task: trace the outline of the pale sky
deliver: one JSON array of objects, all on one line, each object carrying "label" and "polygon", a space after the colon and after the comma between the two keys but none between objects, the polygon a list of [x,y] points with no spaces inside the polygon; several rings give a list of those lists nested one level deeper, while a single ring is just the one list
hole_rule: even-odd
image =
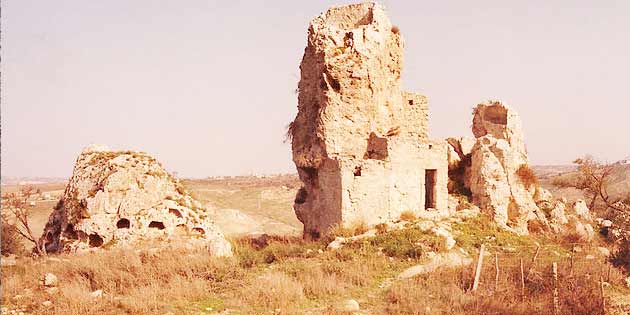
[{"label": "pale sky", "polygon": [[[113,148],[145,151],[155,155],[168,169],[186,177],[287,172],[294,172],[289,144],[282,143],[285,127],[297,113],[297,86],[300,62],[305,45],[309,20],[333,5],[348,4],[352,1],[245,1],[67,0],[63,1],[3,0],[2,5],[2,176],[70,176],[76,155],[89,143],[106,144]],[[382,1],[393,24],[398,25],[406,41],[403,86],[429,96],[431,137],[471,136],[471,110],[477,103],[489,99],[501,99],[515,108],[522,117],[531,164],[566,164],[584,152],[612,162],[630,155],[630,1],[504,1],[389,1]]]}]

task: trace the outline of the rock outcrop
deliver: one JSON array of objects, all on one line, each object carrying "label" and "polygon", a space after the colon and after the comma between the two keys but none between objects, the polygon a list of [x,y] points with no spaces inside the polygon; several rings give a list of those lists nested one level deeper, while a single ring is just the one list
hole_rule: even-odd
[{"label": "rock outcrop", "polygon": [[[477,105],[474,111],[472,130],[476,141],[470,152],[470,166],[466,165],[464,171],[463,186],[470,190],[474,202],[489,213],[500,226],[520,234],[528,234],[528,223],[532,220],[538,220],[543,226],[547,226],[547,220],[536,204],[534,198],[537,188],[535,177],[528,165],[528,161],[519,115],[512,109],[499,101],[492,101]],[[461,141],[449,141],[456,151],[461,146]]]},{"label": "rock outcrop", "polygon": [[130,151],[122,152],[113,152],[102,146],[90,146],[83,150],[77,159],[72,175],[62,197],[51,215],[40,240],[40,248],[43,244],[48,252],[70,251],[80,249],[114,246],[152,240],[176,245],[207,246],[212,253],[218,256],[231,256],[231,246],[212,222],[207,219],[206,210],[186,192],[185,188],[174,178],[152,157],[144,153]]},{"label": "rock outcrop", "polygon": [[447,212],[447,145],[444,141],[433,142],[428,139],[428,104],[425,96],[402,91],[400,78],[403,60],[403,41],[399,29],[391,24],[382,7],[374,3],[362,3],[332,8],[312,20],[308,32],[308,43],[302,60],[298,100],[298,114],[290,126],[293,156],[303,187],[296,195],[294,208],[297,216],[304,224],[305,237],[317,237],[335,225],[347,226],[361,222],[372,225],[398,218],[403,211],[421,212],[428,208]]}]

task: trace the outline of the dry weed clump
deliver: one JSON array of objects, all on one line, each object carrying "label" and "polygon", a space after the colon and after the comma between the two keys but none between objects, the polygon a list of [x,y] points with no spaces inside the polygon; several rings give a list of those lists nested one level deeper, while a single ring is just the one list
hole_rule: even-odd
[{"label": "dry weed clump", "polygon": [[412,211],[408,210],[404,211],[400,214],[400,220],[405,221],[413,221],[417,219],[417,218],[416,214]]},{"label": "dry weed clump", "polygon": [[538,179],[534,171],[526,164],[522,164],[518,169],[516,173],[519,178],[524,185],[529,188],[530,187],[539,185],[538,184]]},{"label": "dry weed clump", "polygon": [[304,300],[304,288],[298,281],[284,273],[275,271],[271,271],[262,275],[256,279],[248,286],[243,291],[243,298],[250,308],[256,309],[261,308],[274,310],[279,309],[287,314],[292,314],[300,305]]},{"label": "dry weed clump", "polygon": [[349,226],[335,225],[329,229],[325,236],[323,237],[323,241],[327,242],[332,240],[336,237],[350,237],[362,234],[368,231],[369,228],[366,222],[362,220],[358,220],[353,223]]},{"label": "dry weed clump", "polygon": [[[244,275],[232,260],[222,260],[211,257],[206,251],[190,252],[182,250],[163,250],[159,251],[145,250],[138,251],[122,249],[77,255],[61,255],[52,260],[28,258],[20,261],[17,266],[3,270],[2,277],[3,288],[2,297],[3,306],[16,302],[9,298],[17,295],[25,297],[17,302],[21,305],[27,307],[31,314],[82,314],[91,313],[114,314],[118,313],[141,314],[156,312],[184,310],[190,303],[207,297],[217,291],[233,286],[243,281]],[[41,277],[48,272],[55,274],[59,279],[59,294],[53,297],[46,293],[40,282]],[[101,289],[107,294],[103,299],[93,299],[89,293]],[[50,299],[55,302],[51,308],[44,307],[41,303]]]},{"label": "dry weed clump", "polygon": [[[582,260],[571,263],[566,259],[552,259],[547,256],[537,263],[533,264],[529,261],[525,260],[525,296],[521,295],[520,254],[500,254],[499,259],[500,272],[497,278],[493,259],[487,259],[481,275],[480,288],[475,292],[470,291],[474,275],[474,267],[470,266],[461,270],[454,269],[438,271],[394,284],[386,292],[382,313],[391,314],[462,314],[487,315],[491,314],[502,315],[539,315],[552,313],[553,305],[553,281],[551,273],[551,262],[556,261],[559,266],[559,276],[558,287],[560,303],[559,314],[602,314],[602,302],[599,280],[601,276],[615,286],[622,283],[622,274],[617,270],[609,270],[603,262]],[[417,301],[426,301],[420,305]]]}]

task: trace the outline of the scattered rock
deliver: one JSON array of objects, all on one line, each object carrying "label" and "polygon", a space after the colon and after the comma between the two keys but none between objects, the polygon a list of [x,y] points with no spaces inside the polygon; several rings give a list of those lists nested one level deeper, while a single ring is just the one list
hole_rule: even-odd
[{"label": "scattered rock", "polygon": [[549,219],[550,226],[555,233],[558,233],[564,230],[564,226],[569,222],[565,212],[566,205],[562,201],[558,201],[555,206],[550,212],[550,221]]},{"label": "scattered rock", "polygon": [[548,190],[542,187],[538,187],[535,196],[535,201],[538,202],[545,201],[550,202],[553,200],[553,196],[551,192]]},{"label": "scattered rock", "polygon": [[366,232],[362,234],[350,237],[336,237],[332,242],[328,244],[327,249],[332,250],[336,250],[342,248],[344,244],[366,238],[373,237],[377,235],[377,230],[375,229],[371,229]]},{"label": "scattered rock", "polygon": [[502,247],[502,251],[510,253],[515,253],[517,251],[516,248],[512,247]]},{"label": "scattered rock", "polygon": [[602,220],[600,226],[601,224],[601,227],[607,228],[612,227],[613,224],[612,221],[608,220]]},{"label": "scattered rock", "polygon": [[60,290],[56,287],[49,287],[51,288],[46,288],[45,291],[47,294],[52,295],[57,294],[59,291]]},{"label": "scattered rock", "polygon": [[609,257],[610,255],[611,254],[609,249],[605,247],[597,247],[599,254],[605,257]]},{"label": "scattered rock", "polygon": [[7,256],[2,256],[0,259],[0,265],[4,267],[5,266],[14,266],[17,264],[16,257],[15,255],[11,255]]},{"label": "scattered rock", "polygon": [[574,211],[577,216],[582,219],[590,221],[592,220],[592,217],[589,209],[584,200],[580,199],[574,203],[573,208]]},{"label": "scattered rock", "polygon": [[58,285],[58,280],[57,276],[51,273],[46,273],[43,278],[42,281],[43,285],[47,287],[54,287]]},{"label": "scattered rock", "polygon": [[574,234],[578,237],[580,241],[585,242],[591,242],[595,235],[594,230],[591,224],[581,222],[576,216],[572,215],[568,215],[569,223],[567,226],[569,230],[569,232]]},{"label": "scattered rock", "polygon": [[425,232],[431,231],[434,227],[435,229],[435,222],[426,220],[428,221],[421,221],[417,223],[416,222],[416,226],[420,231]]},{"label": "scattered rock", "polygon": [[446,240],[444,242],[446,250],[450,250],[455,246],[456,242],[453,236],[447,229],[443,227],[438,227],[440,228],[434,228],[430,231],[437,236],[442,237]]},{"label": "scattered rock", "polygon": [[473,262],[472,258],[468,257],[457,251],[452,251],[450,252],[437,254],[431,257],[428,262],[411,267],[402,272],[398,277],[400,279],[404,279],[414,277],[414,276],[427,273],[432,272],[439,268],[447,268],[467,266]]},{"label": "scattered rock", "polygon": [[103,295],[103,290],[99,289],[97,290],[96,290],[90,293],[90,296],[93,298],[101,298]]},{"label": "scattered rock", "polygon": [[344,312],[358,312],[360,309],[359,303],[356,300],[352,299],[346,299],[348,300],[344,300],[340,305],[339,309]]}]

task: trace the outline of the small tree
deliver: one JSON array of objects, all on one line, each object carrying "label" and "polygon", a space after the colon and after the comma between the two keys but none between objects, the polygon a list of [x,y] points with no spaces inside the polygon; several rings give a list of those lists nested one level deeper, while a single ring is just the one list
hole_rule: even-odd
[{"label": "small tree", "polygon": [[35,236],[29,224],[30,213],[28,205],[28,200],[35,192],[35,188],[32,186],[25,186],[20,189],[20,193],[11,193],[7,195],[6,206],[6,210],[15,218],[15,222],[11,223],[8,217],[4,215],[2,217],[2,223],[4,227],[13,229],[20,235],[35,245],[36,253],[45,254],[45,249],[39,247],[37,238]]},{"label": "small tree", "polygon": [[587,155],[585,157],[576,159],[573,163],[578,165],[578,177],[575,183],[575,187],[582,190],[585,193],[586,197],[590,199],[589,208],[594,209],[598,201],[601,201],[608,208],[619,211],[624,211],[624,209],[616,204],[623,198],[611,198],[608,192],[611,177],[615,165],[602,163]]}]

